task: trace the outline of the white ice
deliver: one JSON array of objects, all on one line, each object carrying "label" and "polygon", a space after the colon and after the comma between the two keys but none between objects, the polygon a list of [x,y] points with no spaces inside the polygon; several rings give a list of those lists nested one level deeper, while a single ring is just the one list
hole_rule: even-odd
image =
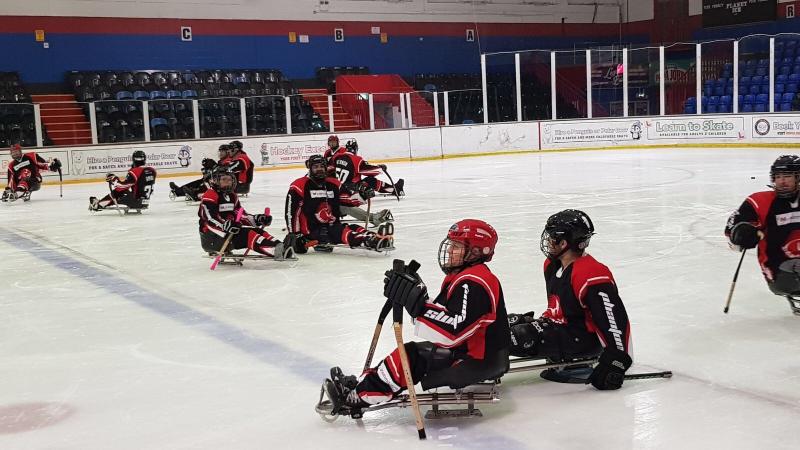
[{"label": "white ice", "polygon": [[[151,208],[140,217],[87,212],[88,196],[104,194],[105,183],[66,185],[61,199],[56,186],[46,186],[27,204],[0,205],[0,270],[3,282],[0,318],[0,449],[187,449],[346,448],[625,448],[797,448],[800,443],[800,318],[792,315],[785,300],[768,292],[753,255],[747,255],[728,316],[721,313],[739,255],[729,250],[722,235],[726,217],[748,194],[765,188],[769,164],[786,149],[656,149],[511,155],[390,164],[392,175],[405,178],[408,196],[399,203],[389,197],[375,201],[373,207],[391,208],[396,218],[397,250],[390,256],[338,248],[333,254],[307,254],[295,265],[249,261],[242,267],[221,267],[212,273],[198,242],[196,208],[167,199],[167,178],[159,180]],[[612,269],[631,318],[636,362],[630,372],[673,370],[674,379],[627,381],[620,391],[600,392],[591,387],[550,383],[529,372],[503,378],[500,403],[482,407],[484,418],[427,421],[429,442],[418,442],[409,409],[387,410],[366,415],[362,425],[346,417],[331,424],[322,421],[312,410],[329,367],[339,365],[353,373],[361,367],[381,303],[382,274],[395,258],[420,260],[423,279],[436,292],[442,277],[436,262],[437,246],[454,220],[469,217],[485,219],[499,231],[500,241],[491,268],[500,278],[509,312],[541,311],[546,304],[538,239],[547,216],[564,208],[581,208],[592,217],[598,231],[588,250]],[[256,173],[252,195],[242,202],[252,213],[271,206],[276,222],[269,230],[282,238],[284,198],[289,182],[304,173],[299,169]],[[395,340],[386,326],[375,359],[390,351]]]}]

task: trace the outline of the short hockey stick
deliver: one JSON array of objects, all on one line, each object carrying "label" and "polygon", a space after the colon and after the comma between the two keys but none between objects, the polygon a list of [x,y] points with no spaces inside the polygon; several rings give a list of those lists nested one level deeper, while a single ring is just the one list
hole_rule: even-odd
[{"label": "short hockey stick", "polygon": [[365,221],[365,227],[363,228],[368,229],[369,227],[370,218],[371,204],[371,198],[369,199],[367,199],[367,211]]},{"label": "short hockey stick", "polygon": [[660,372],[641,373],[631,374],[626,374],[624,377],[625,380],[639,380],[643,379],[664,378],[671,378],[673,374],[672,371],[664,371]]},{"label": "short hockey stick", "polygon": [[746,253],[747,249],[743,249],[741,253],[742,253],[741,257],[733,277],[726,303],[724,308],[724,312],[726,315],[729,311],[729,308],[734,290],[739,274],[742,263]]},{"label": "short hockey stick", "polygon": [[[387,299],[381,310],[373,335],[372,340],[367,355],[363,371],[366,372],[371,366],[372,361],[382,328],[384,322],[389,313],[392,309],[392,301]],[[418,262],[413,259],[408,266],[409,273],[416,273],[420,266]],[[393,263],[393,269],[396,271],[402,271],[404,265],[402,260],[396,259]]]},{"label": "short hockey stick", "polygon": [[415,383],[412,377],[409,363],[402,334],[402,324],[404,312],[403,306],[399,304],[393,304],[393,317],[394,321],[393,326],[399,355],[403,371],[410,402],[415,418],[419,439],[426,439],[426,434],[423,421],[415,391]]},{"label": "short hockey stick", "polygon": [[393,193],[396,198],[397,198],[398,202],[400,201],[400,197],[398,192],[396,191],[395,184],[392,178],[389,174],[387,170],[385,168],[381,167],[382,170],[389,180],[393,187]]},{"label": "short hockey stick", "polygon": [[[215,259],[212,263],[210,270],[215,270],[221,260],[229,245],[235,233],[228,233],[228,234],[219,252]],[[240,208],[236,214],[235,222],[240,222],[243,212],[243,208]]]},{"label": "short hockey stick", "polygon": [[61,168],[59,167],[57,171],[59,176],[59,183],[60,193],[60,197],[63,198],[63,177]]}]

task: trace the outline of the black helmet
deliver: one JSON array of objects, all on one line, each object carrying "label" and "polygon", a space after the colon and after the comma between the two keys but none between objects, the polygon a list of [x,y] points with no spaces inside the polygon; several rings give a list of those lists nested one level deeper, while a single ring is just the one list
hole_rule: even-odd
[{"label": "black helmet", "polygon": [[[233,173],[223,170],[219,171],[213,173],[212,182],[215,186],[218,191],[225,193],[229,193],[234,192],[237,186],[237,178]],[[220,183],[222,177],[230,177],[232,181],[231,186],[223,188]]]},{"label": "black helmet", "polygon": [[235,140],[233,141],[232,141],[228,144],[231,151],[232,150],[235,154],[235,152],[242,151],[243,149],[243,144],[241,141]]},{"label": "black helmet", "polygon": [[[321,181],[325,179],[327,175],[327,164],[325,159],[323,156],[316,154],[309,157],[305,164],[309,171],[309,177],[317,181]],[[320,163],[323,167],[322,176],[315,176],[314,172],[312,169],[314,165],[319,165]]]},{"label": "black helmet", "polygon": [[[771,187],[776,190],[777,197],[788,198],[795,196],[798,190],[797,182],[800,182],[800,157],[793,155],[780,155],[773,163],[770,168],[770,178],[773,183]],[[777,190],[774,185],[775,177],[780,174],[787,174],[794,175],[796,181],[795,188],[791,190]]]},{"label": "black helmet", "polygon": [[[570,250],[581,253],[588,247],[591,236],[594,234],[594,227],[592,222],[588,215],[581,211],[572,209],[567,209],[552,215],[548,219],[541,236],[540,248],[544,255],[549,258],[559,258],[566,250]],[[558,254],[554,254],[550,252],[550,242],[557,243],[561,242],[563,239],[570,245]]]},{"label": "black helmet", "polygon": [[345,146],[346,150],[353,154],[357,154],[358,152],[358,145],[356,140],[352,139],[347,142]]},{"label": "black helmet", "polygon": [[138,150],[133,152],[132,157],[132,166],[134,167],[138,167],[142,166],[146,164],[146,156],[145,152],[141,150]]},{"label": "black helmet", "polygon": [[218,147],[218,155],[220,159],[222,159],[228,157],[231,148],[229,144],[223,144]]}]

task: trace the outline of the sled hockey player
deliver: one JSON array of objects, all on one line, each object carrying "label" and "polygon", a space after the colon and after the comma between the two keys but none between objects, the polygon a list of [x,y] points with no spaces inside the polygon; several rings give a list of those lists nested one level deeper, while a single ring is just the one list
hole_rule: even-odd
[{"label": "sled hockey player", "polygon": [[[337,135],[330,135],[327,140],[327,147],[323,155],[326,163],[329,163],[333,155],[337,153],[346,151],[346,149],[340,146],[339,139]],[[333,170],[332,168],[328,170]]]},{"label": "sled hockey player", "polygon": [[3,193],[1,198],[3,202],[12,202],[20,198],[26,202],[30,200],[31,193],[40,189],[42,181],[42,177],[40,171],[45,170],[58,172],[61,167],[61,163],[57,158],[53,158],[49,163],[43,158],[35,152],[23,153],[20,144],[15,144],[10,147],[10,154],[12,159],[8,165],[7,176],[7,185]]},{"label": "sled hockey player", "polygon": [[329,161],[329,173],[332,166],[336,177],[345,186],[351,186],[350,191],[358,191],[358,195],[353,195],[347,202],[342,204],[342,213],[349,215],[361,221],[368,221],[376,226],[384,222],[393,221],[393,216],[387,208],[375,213],[371,213],[367,217],[367,212],[361,208],[367,200],[375,196],[376,191],[383,193],[393,193],[395,188],[399,188],[398,195],[404,195],[402,191],[403,179],[399,180],[397,186],[381,182],[374,177],[387,167],[383,165],[373,166],[357,155],[358,147],[356,140],[352,140],[347,143],[344,151],[340,150],[333,154]]},{"label": "sled hockey player", "polygon": [[233,235],[225,253],[239,249],[249,249],[259,254],[282,260],[294,257],[290,243],[286,245],[261,228],[271,225],[272,216],[261,214],[249,214],[242,210],[241,220],[237,223],[236,218],[238,211],[242,208],[235,190],[236,186],[236,178],[234,174],[225,171],[215,173],[212,179],[211,188],[204,193],[198,210],[200,239],[203,250],[212,255],[219,253],[228,235]]},{"label": "sled hockey player", "polygon": [[[386,272],[384,295],[396,305],[401,305],[416,322],[416,335],[430,341],[404,343],[413,382],[420,382],[423,390],[446,386],[460,388],[488,380],[498,379],[507,371],[510,341],[508,321],[502,289],[499,281],[486,264],[492,259],[498,238],[494,229],[484,221],[466,218],[453,225],[439,247],[438,262],[445,275],[439,294],[433,299],[429,298],[426,287],[419,276],[407,266],[396,267]],[[354,376],[345,376],[338,367],[331,368],[331,378],[324,381],[323,387],[332,405],[332,415],[341,414],[348,415],[395,398],[408,387],[401,366],[399,351],[396,349],[375,367],[366,370],[358,379]]]},{"label": "sled hockey player", "polygon": [[347,142],[346,146],[332,155],[329,161],[329,165],[333,166],[337,178],[343,183],[355,183],[364,182],[377,193],[386,194],[396,194],[399,196],[404,196],[404,179],[399,179],[395,185],[378,180],[376,177],[387,170],[386,164],[371,165],[358,154],[358,146],[357,141],[353,140]]},{"label": "sled hockey player", "polygon": [[393,227],[391,223],[383,223],[376,232],[368,231],[358,225],[341,222],[340,203],[343,197],[348,198],[352,193],[342,189],[341,183],[335,178],[327,176],[327,163],[321,155],[313,155],[305,162],[309,173],[291,183],[287,196],[285,209],[287,230],[295,236],[294,249],[296,253],[306,253],[309,246],[315,246],[316,251],[332,251],[332,245],[343,244],[353,248],[362,247],[378,251],[385,251],[393,248]]},{"label": "sled hockey player", "polygon": [[553,362],[560,362],[598,357],[598,362],[592,371],[589,366],[569,367],[563,370],[549,369],[542,373],[542,377],[551,381],[590,383],[599,390],[614,390],[622,386],[625,373],[632,363],[630,352],[630,325],[626,310],[619,296],[614,277],[608,268],[585,252],[595,228],[591,220],[583,211],[567,209],[549,217],[541,237],[541,249],[545,256],[544,271],[548,303],[546,311],[538,318],[533,317],[533,312],[509,315],[512,345],[511,352],[513,356],[540,358]]},{"label": "sled hockey player", "polygon": [[243,149],[243,143],[235,139],[229,145],[229,158],[226,163],[226,167],[229,172],[234,173],[237,178],[236,194],[248,194],[253,179],[254,165],[252,161]]},{"label": "sled hockey player", "polygon": [[201,179],[195,180],[182,186],[178,186],[173,182],[169,183],[171,191],[170,196],[172,199],[185,196],[187,201],[199,201],[203,193],[208,189],[214,171],[225,170],[229,160],[229,154],[230,146],[227,144],[221,144],[218,149],[218,161],[208,158],[202,159]]},{"label": "sled hockey player", "polygon": [[89,202],[89,210],[95,212],[113,206],[121,206],[139,210],[147,208],[156,178],[156,170],[146,165],[146,155],[144,151],[138,150],[132,153],[132,166],[123,182],[118,176],[112,173],[106,174],[106,180],[109,184],[111,192],[101,199],[90,197]]},{"label": "sled hockey player", "polygon": [[793,313],[800,316],[800,190],[798,186],[800,179],[800,157],[793,155],[784,155],[777,158],[771,166],[770,173],[772,190],[757,192],[750,195],[730,217],[725,228],[725,234],[729,239],[734,250],[757,248],[758,261],[767,284],[772,293],[786,298]]}]

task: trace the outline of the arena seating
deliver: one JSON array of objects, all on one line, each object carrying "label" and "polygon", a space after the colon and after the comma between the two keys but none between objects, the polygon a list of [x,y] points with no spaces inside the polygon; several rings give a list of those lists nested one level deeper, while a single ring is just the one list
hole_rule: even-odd
[{"label": "arena seating", "polygon": [[[775,42],[774,87],[774,112],[800,111],[800,56],[797,52],[800,42],[795,40],[779,40]],[[768,54],[747,55],[749,56],[739,62],[738,106],[740,112],[769,112],[769,91],[770,79]],[[715,79],[706,80],[702,88],[703,94],[701,103],[702,113],[731,113],[733,109],[733,68],[731,62],[722,66],[719,76]],[[688,97],[684,105],[684,113],[694,115],[697,111],[697,101],[695,97]]]},{"label": "arena seating", "polygon": [[[36,135],[34,115],[34,110],[31,98],[23,86],[19,76],[16,72],[0,72],[0,147],[5,148],[14,143],[18,143],[25,147],[36,147]],[[49,141],[45,135],[45,143]]]},{"label": "arena seating", "polygon": [[[67,74],[67,82],[79,102],[95,102],[99,143],[144,140],[144,124],[141,101],[148,101],[151,140],[194,139],[194,120],[191,100],[197,99],[199,104],[200,138],[241,136],[243,126],[247,127],[248,135],[280,134],[286,132],[286,110],[283,96],[290,96],[293,133],[326,131],[324,124],[278,69],[258,70],[147,71],[74,71]],[[247,123],[243,125],[239,98],[245,97],[246,119]],[[88,117],[88,105],[84,109]]]}]

